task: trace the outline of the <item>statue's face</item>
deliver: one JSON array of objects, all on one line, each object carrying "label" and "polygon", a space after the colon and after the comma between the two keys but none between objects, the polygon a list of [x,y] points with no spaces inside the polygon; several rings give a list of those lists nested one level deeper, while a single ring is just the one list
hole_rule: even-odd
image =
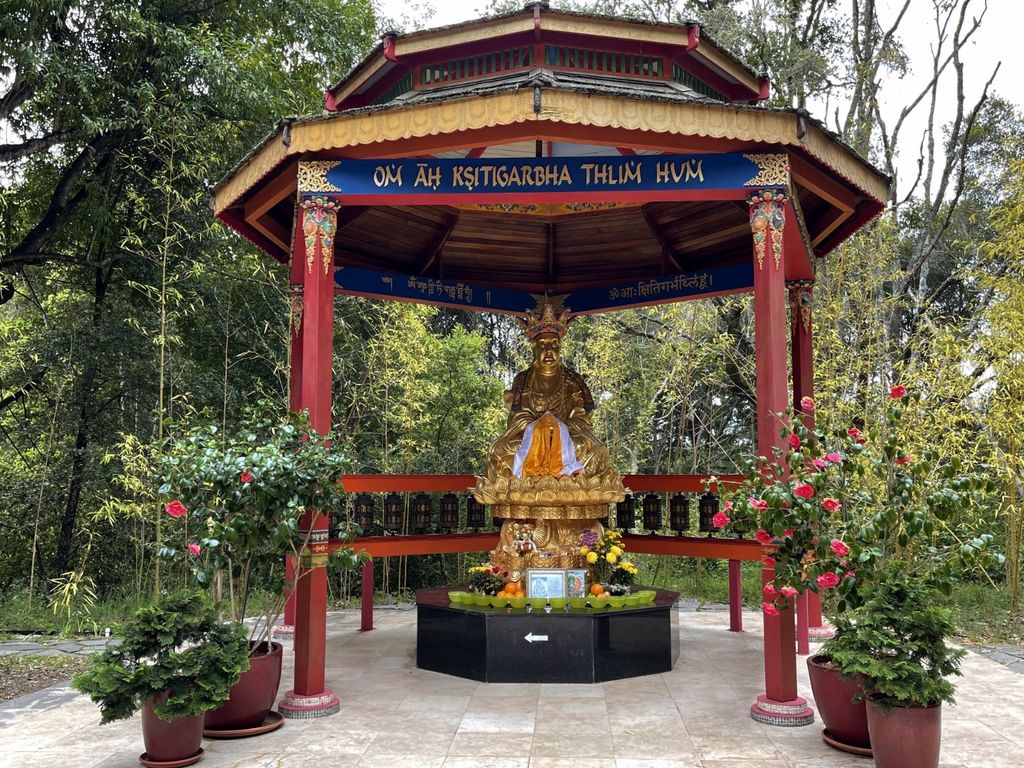
[{"label": "statue's face", "polygon": [[534,361],[542,374],[553,374],[557,372],[561,364],[561,357],[560,352],[561,340],[555,333],[543,333],[533,341]]}]

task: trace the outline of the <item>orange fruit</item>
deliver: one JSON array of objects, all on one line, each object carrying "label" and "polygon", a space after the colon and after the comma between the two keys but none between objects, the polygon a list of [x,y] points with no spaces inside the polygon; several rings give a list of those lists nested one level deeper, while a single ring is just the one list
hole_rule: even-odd
[{"label": "orange fruit", "polygon": [[591,595],[598,596],[604,592],[603,585],[596,583],[591,586],[590,591]]},{"label": "orange fruit", "polygon": [[525,592],[521,589],[519,589],[515,592],[514,597],[520,598],[521,597],[525,597]]},{"label": "orange fruit", "polygon": [[510,594],[514,594],[519,588],[516,582],[510,582],[505,585],[504,589],[506,593]]}]

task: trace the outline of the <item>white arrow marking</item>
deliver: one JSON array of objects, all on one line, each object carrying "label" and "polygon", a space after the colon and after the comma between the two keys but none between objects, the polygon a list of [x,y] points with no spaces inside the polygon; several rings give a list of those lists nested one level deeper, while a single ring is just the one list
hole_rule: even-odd
[{"label": "white arrow marking", "polygon": [[530,643],[537,642],[548,642],[548,635],[535,635],[531,632],[525,636],[525,640]]}]

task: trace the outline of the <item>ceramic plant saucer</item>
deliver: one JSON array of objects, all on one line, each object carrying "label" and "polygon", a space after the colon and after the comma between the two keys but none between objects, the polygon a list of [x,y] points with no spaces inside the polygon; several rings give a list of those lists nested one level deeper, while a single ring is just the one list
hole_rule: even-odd
[{"label": "ceramic plant saucer", "polygon": [[283,725],[284,717],[276,711],[270,711],[262,724],[256,727],[233,729],[204,729],[203,736],[209,739],[231,739],[244,738],[268,733],[275,730]]},{"label": "ceramic plant saucer", "polygon": [[199,761],[203,757],[205,750],[200,748],[197,753],[189,757],[177,760],[163,761],[151,759],[147,753],[141,754],[138,759],[141,764],[147,768],[183,768]]}]

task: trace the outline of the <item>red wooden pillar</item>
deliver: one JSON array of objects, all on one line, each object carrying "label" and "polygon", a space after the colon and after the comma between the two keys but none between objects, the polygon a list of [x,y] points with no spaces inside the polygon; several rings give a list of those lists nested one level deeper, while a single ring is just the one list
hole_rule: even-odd
[{"label": "red wooden pillar", "polygon": [[[304,251],[304,239],[301,227],[295,224],[290,267],[289,322],[290,331],[289,372],[289,411],[298,412],[303,409],[301,400],[303,328],[302,317],[305,261],[302,255]],[[292,641],[294,637],[295,615],[295,594],[288,593],[283,613],[283,624],[274,630],[275,636],[283,640]],[[295,564],[291,558],[286,558],[286,583],[293,583]]]},{"label": "red wooden pillar", "polygon": [[740,561],[736,560],[728,560],[729,589],[730,631],[738,632],[742,632],[742,590],[741,567]]},{"label": "red wooden pillar", "polygon": [[[749,197],[750,223],[753,235],[754,275],[755,372],[757,407],[757,446],[759,455],[772,459],[775,447],[784,448],[780,430],[785,424],[783,414],[788,407],[787,342],[787,302],[783,240],[786,194],[775,190],[764,190]],[[797,694],[794,614],[792,607],[779,609],[777,615],[764,614],[764,661],[766,690],[751,707],[752,717],[760,722],[775,725],[801,725],[813,722],[814,713]],[[763,572],[765,583],[772,578],[773,571],[766,567]]]},{"label": "red wooden pillar", "polygon": [[[813,429],[815,421],[813,412],[803,408],[800,404],[804,397],[814,398],[812,317],[813,307],[813,283],[809,281],[791,281],[787,283],[789,289],[793,388],[793,409],[804,413],[804,420],[809,430]],[[806,619],[804,623],[811,631],[822,628],[820,599],[817,593],[808,592],[806,602]],[[806,640],[801,634],[799,653],[807,653]],[[802,600],[800,606],[805,605]]]},{"label": "red wooden pillar", "polygon": [[374,573],[374,564],[372,559],[368,559],[363,565],[362,569],[361,592],[361,631],[369,631],[374,629],[373,623]]},{"label": "red wooden pillar", "polygon": [[[336,230],[338,203],[325,197],[315,197],[302,201],[296,229],[301,231],[303,240],[297,242],[292,259],[302,276],[302,293],[298,364],[292,368],[299,372],[298,382],[293,381],[290,404],[294,408],[308,411],[311,427],[323,435],[331,430],[333,364],[333,243]],[[300,575],[294,593],[295,619],[295,659],[294,686],[279,704],[277,709],[286,717],[309,718],[335,714],[341,703],[325,685],[327,578],[325,566],[329,532],[329,517],[318,510],[308,510],[300,523],[300,530],[307,536],[308,546],[299,565]]]}]

